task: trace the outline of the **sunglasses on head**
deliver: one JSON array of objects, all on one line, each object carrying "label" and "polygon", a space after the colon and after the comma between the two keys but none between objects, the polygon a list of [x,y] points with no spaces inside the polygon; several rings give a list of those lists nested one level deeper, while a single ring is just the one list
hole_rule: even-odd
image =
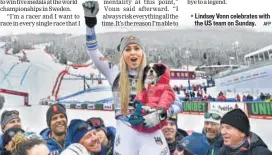
[{"label": "sunglasses on head", "polygon": [[6,110],[5,115],[10,115],[14,114],[19,115],[19,111],[15,110],[11,110],[13,111],[7,111]]},{"label": "sunglasses on head", "polygon": [[98,117],[92,117],[94,118],[90,118],[87,122],[95,128],[99,128],[104,127],[104,124],[102,119]]},{"label": "sunglasses on head", "polygon": [[204,119],[208,119],[211,118],[215,120],[220,120],[221,118],[221,116],[217,114],[213,113],[205,113],[204,117],[206,118]]}]

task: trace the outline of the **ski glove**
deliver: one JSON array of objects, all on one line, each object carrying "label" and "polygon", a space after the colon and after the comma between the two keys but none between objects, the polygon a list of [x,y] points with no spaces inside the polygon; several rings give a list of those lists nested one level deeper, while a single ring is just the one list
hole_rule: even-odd
[{"label": "ski glove", "polygon": [[87,1],[82,4],[84,11],[85,21],[86,25],[90,28],[92,28],[97,24],[97,20],[96,15],[98,14],[99,10],[99,6],[98,1]]},{"label": "ski glove", "polygon": [[144,122],[144,128],[150,128],[154,127],[159,124],[161,123],[161,121],[165,120],[167,117],[167,112],[162,108],[155,109],[147,106],[143,106],[142,109],[143,109],[149,114],[147,114],[143,116]]},{"label": "ski glove", "polygon": [[136,126],[142,124],[144,120],[143,119],[143,108],[142,110],[143,104],[139,101],[134,101],[130,103],[129,104],[129,105],[134,107],[135,108],[134,112],[130,115],[128,120],[131,125]]}]

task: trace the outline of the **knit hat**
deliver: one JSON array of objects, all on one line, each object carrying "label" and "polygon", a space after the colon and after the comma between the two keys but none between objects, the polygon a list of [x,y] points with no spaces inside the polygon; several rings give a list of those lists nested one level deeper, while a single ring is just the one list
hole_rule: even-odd
[{"label": "knit hat", "polygon": [[15,135],[19,132],[23,133],[26,132],[22,129],[17,127],[14,127],[10,128],[4,132],[3,137],[3,147],[7,145]]},{"label": "knit hat", "polygon": [[6,110],[2,113],[1,118],[1,125],[2,131],[6,125],[7,124],[14,119],[20,119],[19,116],[19,111],[15,110],[11,110],[11,111]]},{"label": "knit hat", "polygon": [[95,130],[95,128],[87,123],[87,122],[84,121],[79,119],[75,119],[71,121],[69,127],[68,131],[69,131],[70,136],[72,144],[73,143],[79,143],[79,141],[80,141],[82,137],[84,137],[85,134],[92,130]]},{"label": "knit hat", "polygon": [[175,115],[173,116],[168,118],[168,120],[174,122],[174,123],[178,129],[177,122],[177,115]]},{"label": "knit hat", "polygon": [[243,133],[245,133],[248,137],[250,134],[250,125],[249,120],[246,114],[240,109],[233,109],[225,114],[222,118],[220,124],[226,124],[230,125],[239,130]]},{"label": "knit hat", "polygon": [[47,124],[50,129],[50,125],[51,119],[54,115],[59,114],[61,113],[65,115],[65,116],[67,120],[66,108],[61,104],[55,104],[51,105],[47,111],[46,118]]},{"label": "knit hat", "polygon": [[204,135],[199,133],[194,132],[189,136],[187,136],[182,139],[182,140],[177,143],[177,149],[180,150],[184,150],[191,153],[191,154],[196,155],[201,155],[208,154],[209,150],[210,150],[210,146],[205,136]]},{"label": "knit hat", "polygon": [[134,36],[126,36],[128,37],[123,37],[121,40],[120,44],[117,46],[117,50],[121,52],[123,52],[126,47],[131,44],[135,44],[139,45],[142,49],[144,49],[143,46],[143,45],[140,40],[140,39]]},{"label": "knit hat", "polygon": [[220,111],[213,109],[209,110],[206,114],[205,112],[204,119],[205,123],[206,121],[210,122],[214,122],[215,123],[220,124],[220,121],[223,115]]}]

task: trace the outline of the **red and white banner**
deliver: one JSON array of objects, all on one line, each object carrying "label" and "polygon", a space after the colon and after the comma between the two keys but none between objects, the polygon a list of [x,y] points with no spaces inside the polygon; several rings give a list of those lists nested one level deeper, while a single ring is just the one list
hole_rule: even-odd
[{"label": "red and white banner", "polygon": [[246,112],[245,105],[243,102],[210,102],[210,105],[209,109],[212,110],[216,110],[222,113],[223,114],[227,113],[227,112],[232,110],[235,109],[239,108],[243,110],[245,112]]},{"label": "red and white banner", "polygon": [[27,106],[29,105],[29,94],[25,92],[23,92],[12,90],[4,89],[0,89],[0,93],[4,93],[7,94],[20,96],[24,97],[24,105]]}]

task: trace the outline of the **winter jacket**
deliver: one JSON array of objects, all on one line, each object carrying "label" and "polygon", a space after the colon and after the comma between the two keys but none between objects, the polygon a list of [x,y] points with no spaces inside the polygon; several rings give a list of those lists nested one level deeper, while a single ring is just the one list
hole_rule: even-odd
[{"label": "winter jacket", "polygon": [[186,132],[184,130],[180,129],[178,129],[176,134],[176,138],[174,142],[172,143],[168,143],[168,146],[170,151],[170,155],[174,155],[173,154],[176,148],[177,142],[181,140],[185,137],[186,133],[185,135]]},{"label": "winter jacket", "polygon": [[[65,143],[64,142],[64,147],[63,147],[55,140],[50,136],[51,130],[49,128],[45,128],[47,129],[42,130],[40,134],[42,137],[46,142],[47,146],[50,151],[50,155],[58,155],[67,147],[71,144],[71,142],[69,138],[68,138],[69,136],[66,136]],[[68,135],[68,133],[66,134]]]},{"label": "winter jacket", "polygon": [[106,134],[109,141],[109,145],[104,147],[105,151],[106,149],[107,155],[113,155],[114,146],[116,131],[117,130],[113,127],[106,127]]},{"label": "winter jacket", "polygon": [[[223,139],[221,135],[218,136],[213,139],[209,139],[207,138],[208,141],[211,147],[211,150],[209,151],[209,155],[216,155],[216,154],[223,145],[224,141],[223,143]],[[204,130],[203,128],[202,135],[203,133],[206,137],[206,132],[205,134]]]},{"label": "winter jacket", "polygon": [[[151,88],[146,88],[136,96],[134,100],[137,100],[146,105],[153,108],[163,108],[167,111],[171,105],[175,100],[175,94],[169,83],[170,81],[170,72],[167,66],[164,67],[166,68],[163,74],[159,77],[158,81],[155,86],[149,87]],[[154,127],[149,129],[144,129],[138,128],[135,130],[141,130],[141,132],[151,132],[155,131],[159,129],[167,123],[166,121],[167,120],[161,122],[161,123]]]},{"label": "winter jacket", "polygon": [[135,100],[139,100],[140,101],[146,105],[151,107],[154,108],[158,108],[160,107],[166,109],[164,110],[168,110],[172,103],[174,103],[175,99],[175,94],[169,83],[170,81],[170,73],[169,69],[165,66],[166,68],[163,75],[160,76],[156,85],[152,87],[148,88],[146,88],[139,94],[135,97]]},{"label": "winter jacket", "polygon": [[1,155],[12,155],[12,153],[11,152],[4,149],[3,149],[1,153]]},{"label": "winter jacket", "polygon": [[253,133],[250,134],[250,135],[245,141],[242,145],[242,146],[236,149],[228,148],[230,147],[224,146],[222,147],[217,154],[218,155],[272,155],[272,153],[268,148],[267,146],[263,141],[257,134]]},{"label": "winter jacket", "polygon": [[216,155],[216,154],[223,145],[224,141],[223,143],[223,139],[222,136],[219,136],[215,138],[211,140],[212,139],[207,139],[211,147],[211,150],[209,151],[209,155]]}]

